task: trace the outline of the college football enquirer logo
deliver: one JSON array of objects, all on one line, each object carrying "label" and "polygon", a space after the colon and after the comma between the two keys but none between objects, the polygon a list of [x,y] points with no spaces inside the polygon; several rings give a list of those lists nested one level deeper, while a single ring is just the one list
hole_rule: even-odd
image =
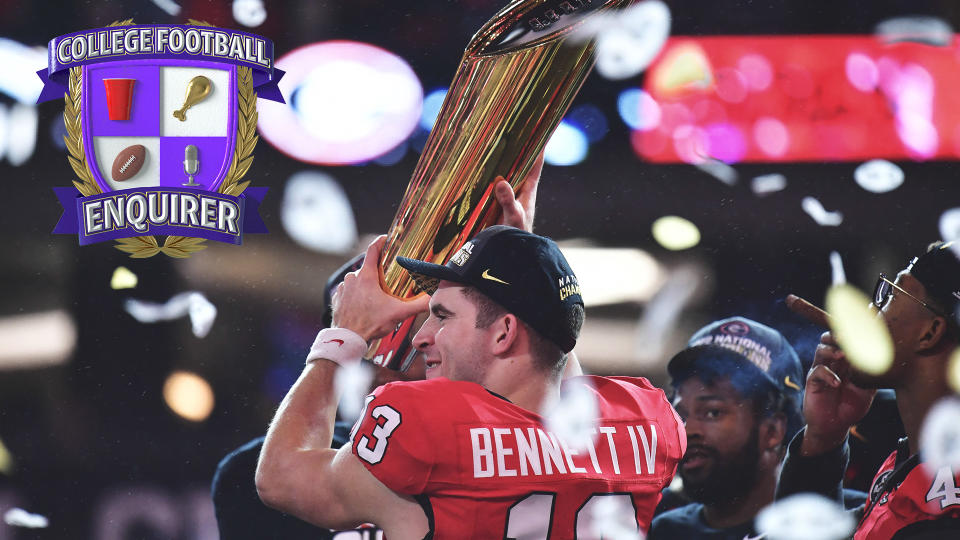
[{"label": "college football enquirer logo", "polygon": [[[221,29],[191,19],[188,25],[135,25],[128,19],[103,28],[61,36],[49,42],[50,67],[38,72],[45,85],[38,102],[65,96],[66,145],[70,164],[77,176],[73,188],[53,188],[65,211],[53,233],[78,234],[81,246],[114,239],[117,248],[139,259],[160,253],[183,258],[203,248],[206,239],[241,245],[243,233],[268,232],[256,212],[267,188],[253,188],[243,179],[252,164],[257,122],[256,97],[284,102],[276,85],[283,73],[273,68],[273,45],[269,40],[243,32]],[[155,235],[166,235],[161,245]]]}]

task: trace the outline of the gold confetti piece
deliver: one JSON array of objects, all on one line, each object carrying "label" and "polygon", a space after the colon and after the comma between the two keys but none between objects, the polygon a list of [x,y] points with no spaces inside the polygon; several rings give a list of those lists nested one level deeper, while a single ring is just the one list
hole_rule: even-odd
[{"label": "gold confetti piece", "polygon": [[947,380],[950,387],[955,392],[960,393],[960,348],[956,349],[948,362],[947,373]]},{"label": "gold confetti piece", "polygon": [[831,330],[850,363],[858,370],[873,375],[879,375],[888,371],[892,364],[894,352],[893,343],[886,326],[875,310],[869,309],[870,302],[866,295],[850,285],[842,284],[833,286],[828,291],[826,297],[826,309],[832,316],[830,320]]},{"label": "gold confetti piece", "polygon": [[696,246],[699,242],[701,237],[699,229],[693,223],[688,220],[678,216],[665,216],[656,220],[652,227],[652,233],[656,241],[662,246],[667,249],[675,251],[683,250]]},{"label": "gold confetti piece", "polygon": [[211,413],[214,405],[214,393],[212,387],[205,379],[194,373],[183,371],[175,371],[167,379],[163,388],[164,399],[172,411],[178,415],[190,421],[197,422],[205,420]]},{"label": "gold confetti piece", "polygon": [[0,472],[9,476],[12,474],[14,467],[13,459],[12,455],[3,443],[4,442],[0,441]]},{"label": "gold confetti piece", "polygon": [[134,288],[138,285],[138,277],[126,267],[121,266],[116,268],[111,279],[111,288],[116,290]]}]

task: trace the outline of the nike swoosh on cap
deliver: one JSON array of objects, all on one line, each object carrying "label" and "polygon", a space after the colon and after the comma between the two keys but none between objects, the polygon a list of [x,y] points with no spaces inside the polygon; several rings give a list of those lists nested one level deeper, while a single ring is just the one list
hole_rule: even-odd
[{"label": "nike swoosh on cap", "polygon": [[344,345],[344,340],[338,339],[333,339],[323,342],[326,343],[337,343],[339,347]]},{"label": "nike swoosh on cap", "polygon": [[485,269],[481,275],[482,278],[507,285],[510,285],[510,283],[495,277],[489,274],[489,269]]},{"label": "nike swoosh on cap", "polygon": [[787,375],[784,380],[784,384],[789,387],[799,391],[801,388],[800,386],[791,380],[789,375]]}]

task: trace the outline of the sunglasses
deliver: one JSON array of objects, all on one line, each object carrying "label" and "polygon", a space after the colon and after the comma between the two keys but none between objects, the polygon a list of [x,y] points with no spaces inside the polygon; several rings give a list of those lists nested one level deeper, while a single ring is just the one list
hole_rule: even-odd
[{"label": "sunglasses", "polygon": [[894,289],[914,300],[933,313],[938,316],[946,318],[941,312],[924,301],[911,294],[889,279],[884,273],[880,273],[874,289],[872,300],[873,305],[878,309],[882,309],[893,293]]}]

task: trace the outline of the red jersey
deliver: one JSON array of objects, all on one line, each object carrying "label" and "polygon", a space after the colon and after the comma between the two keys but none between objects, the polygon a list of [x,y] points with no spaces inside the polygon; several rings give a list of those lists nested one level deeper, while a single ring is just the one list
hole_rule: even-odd
[{"label": "red jersey", "polygon": [[441,378],[428,381],[390,383],[377,389],[370,397],[351,437],[352,450],[376,478],[396,492],[418,497],[429,519],[434,539],[539,537],[561,539],[596,537],[597,521],[618,521],[617,526],[646,533],[662,490],[671,480],[687,445],[683,425],[661,390],[642,378],[612,377],[588,377],[597,398],[599,414],[594,444],[579,452],[545,428],[541,417],[489,392],[478,384]]},{"label": "red jersey", "polygon": [[890,539],[900,530],[910,525],[940,518],[960,518],[960,471],[947,466],[932,472],[920,463],[917,456],[907,457],[906,440],[902,439],[899,449],[891,454],[883,463],[874,479],[866,504],[865,513],[854,536],[855,540]]}]

